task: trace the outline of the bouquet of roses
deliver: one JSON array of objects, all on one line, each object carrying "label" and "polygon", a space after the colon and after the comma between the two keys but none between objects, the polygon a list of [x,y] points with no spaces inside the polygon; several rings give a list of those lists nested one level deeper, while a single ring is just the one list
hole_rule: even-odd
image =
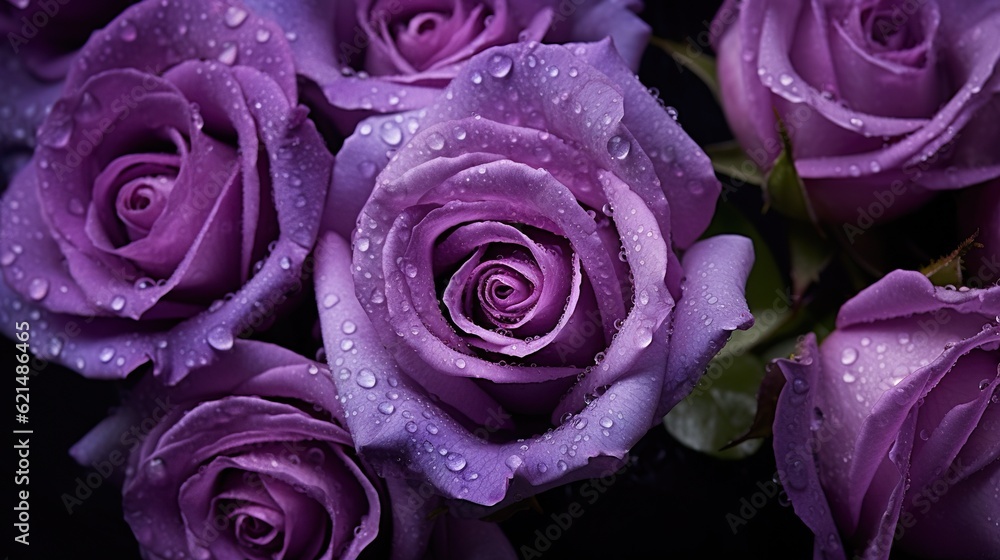
[{"label": "bouquet of roses", "polygon": [[[87,5],[72,0],[11,0],[0,9],[4,79],[0,87],[0,328],[14,350],[14,557],[90,557],[109,542],[49,539],[46,524],[113,532],[121,555],[155,559],[514,558],[714,554],[816,558],[1000,558],[1000,81],[1000,2],[992,0],[733,0],[685,10],[632,0],[126,0]],[[595,544],[585,528],[617,534],[610,545]]]}]

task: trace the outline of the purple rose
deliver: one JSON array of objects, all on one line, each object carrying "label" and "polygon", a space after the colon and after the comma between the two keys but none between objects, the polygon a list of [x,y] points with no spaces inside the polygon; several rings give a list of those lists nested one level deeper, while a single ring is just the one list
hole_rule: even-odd
[{"label": "purple rose", "polygon": [[993,147],[1000,139],[994,123],[1000,111],[998,61],[1000,57],[1000,37],[992,31],[1000,25],[1000,3],[995,1],[959,0],[844,0],[832,2],[794,2],[783,0],[729,0],[723,5],[712,24],[713,42],[717,52],[724,110],[737,139],[760,166],[769,167],[781,150],[776,111],[790,134],[796,165],[819,216],[827,220],[871,224],[871,220],[901,215],[928,200],[935,191],[969,186],[1000,175],[1000,159]]},{"label": "purple rose", "polygon": [[987,184],[966,190],[960,197],[960,208],[959,219],[963,227],[963,233],[971,234],[978,230],[977,242],[983,246],[969,251],[965,265],[971,287],[979,287],[1000,280],[1000,181],[993,181]]},{"label": "purple rose", "polygon": [[283,27],[290,38],[299,74],[316,84],[331,107],[331,117],[340,130],[348,134],[362,117],[374,113],[392,113],[424,107],[434,102],[439,93],[472,56],[488,48],[524,40],[549,42],[594,41],[613,36],[618,49],[633,69],[637,68],[651,30],[634,14],[642,8],[641,0],[432,0],[418,3],[401,0],[356,0],[350,1],[308,0],[292,3],[269,0],[248,0],[249,5],[271,15]]},{"label": "purple rose", "polygon": [[173,2],[146,1],[129,9],[82,48],[66,81],[64,92],[38,132],[38,146],[29,165],[18,174],[4,197],[0,220],[0,264],[3,268],[5,312],[15,315],[45,314],[33,336],[49,356],[90,377],[122,377],[150,359],[173,380],[232,346],[234,336],[262,327],[299,282],[301,265],[315,241],[333,161],[298,101],[290,49],[277,28],[236,5],[181,0]]},{"label": "purple rose", "polygon": [[[122,408],[96,428],[74,447],[73,454],[81,464],[106,463],[119,466],[127,456],[123,492],[125,516],[147,558],[280,559],[285,558],[354,559],[364,550],[382,551],[380,556],[401,559],[422,558],[435,529],[428,515],[437,503],[429,499],[415,511],[404,506],[410,489],[400,480],[382,480],[354,454],[351,436],[338,425],[343,415],[327,368],[279,347],[261,343],[240,341],[230,354],[167,391],[147,376]],[[470,558],[462,554],[486,545],[513,558],[511,547],[497,527],[488,524],[444,519],[437,524],[459,523],[452,531],[470,531],[481,541],[472,544],[458,538],[446,543],[451,553],[436,558]]]},{"label": "purple rose", "polygon": [[388,472],[431,481],[444,495],[490,506],[571,480],[611,472],[639,438],[685,395],[733,330],[751,325],[742,289],[752,260],[752,246],[745,237],[723,236],[696,242],[712,216],[720,188],[706,156],[637,80],[608,40],[599,43],[558,46],[523,43],[491,49],[474,57],[435,103],[422,111],[364,120],[339,156],[326,220],[342,237],[353,237],[353,256],[339,236],[324,237],[317,250],[317,293],[326,350],[359,451]]},{"label": "purple rose", "polygon": [[994,559],[1000,547],[1000,408],[997,388],[1000,383],[1000,286],[982,290],[935,288],[921,273],[896,270],[842,306],[835,331],[817,348],[814,337],[807,338],[797,359],[776,361],[787,382],[779,397],[774,425],[774,445],[779,475],[797,514],[815,534],[815,559],[841,559],[846,557],[841,538],[864,558],[887,559],[894,542],[913,553],[933,558]]}]

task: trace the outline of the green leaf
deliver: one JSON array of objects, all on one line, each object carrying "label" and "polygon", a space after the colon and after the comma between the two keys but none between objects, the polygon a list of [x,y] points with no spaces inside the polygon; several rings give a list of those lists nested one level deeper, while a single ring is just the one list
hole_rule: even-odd
[{"label": "green leaf", "polygon": [[745,433],[731,441],[722,449],[723,451],[734,448],[752,440],[771,436],[773,427],[777,402],[786,380],[780,369],[772,364],[768,364],[764,378],[760,384],[756,399],[757,404],[754,418],[751,425]]},{"label": "green leaf", "polygon": [[706,232],[705,237],[723,234],[736,234],[745,236],[752,241],[755,253],[755,260],[747,282],[746,295],[749,309],[756,319],[753,327],[745,331],[735,331],[726,345],[719,354],[742,354],[748,352],[784,325],[794,314],[792,308],[792,295],[788,289],[783,275],[771,250],[752,222],[739,210],[725,201],[720,201],[712,222]]},{"label": "green leaf", "polygon": [[753,355],[744,354],[732,357],[717,357],[710,366],[706,374],[688,397],[676,405],[665,417],[663,421],[668,432],[681,443],[695,450],[723,459],[741,459],[753,454],[760,448],[762,442],[758,440],[746,441],[722,451],[724,446],[746,432],[753,422],[756,409],[756,394],[764,373],[764,364]]},{"label": "green leaf", "polygon": [[701,48],[691,48],[687,45],[674,41],[653,36],[651,43],[665,51],[680,65],[693,73],[709,88],[716,99],[721,101],[720,90],[717,75],[717,68],[715,59],[707,55]]},{"label": "green leaf", "polygon": [[780,213],[795,220],[816,223],[815,215],[802,181],[795,167],[790,140],[784,125],[776,112],[775,117],[779,125],[783,148],[776,159],[764,182],[764,194],[767,207],[772,207]]},{"label": "green leaf", "polygon": [[704,148],[705,152],[709,157],[716,172],[722,175],[736,179],[744,183],[760,186],[764,183],[763,173],[760,169],[745,153],[738,143],[732,141],[708,146]]},{"label": "green leaf", "polygon": [[828,240],[821,237],[811,225],[800,222],[794,222],[789,225],[789,243],[791,266],[790,272],[792,280],[794,297],[797,301],[804,294],[808,287],[819,280],[820,275],[832,261],[835,254],[835,248]]}]

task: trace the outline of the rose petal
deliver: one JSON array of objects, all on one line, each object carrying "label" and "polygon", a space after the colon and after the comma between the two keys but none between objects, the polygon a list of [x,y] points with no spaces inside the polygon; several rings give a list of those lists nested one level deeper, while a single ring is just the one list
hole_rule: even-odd
[{"label": "rose petal", "polygon": [[805,341],[798,349],[799,360],[778,360],[774,363],[779,367],[787,382],[779,397],[774,424],[774,449],[782,484],[791,502],[795,512],[816,536],[814,543],[814,560],[838,560],[846,558],[830,505],[824,495],[818,472],[819,465],[812,449],[817,446],[817,436],[810,430],[815,418],[814,406],[817,400],[818,391],[814,388],[820,384],[823,377],[814,335],[808,334]]},{"label": "rose petal", "polygon": [[707,367],[710,360],[725,343],[732,331],[752,327],[753,321],[744,297],[744,289],[753,261],[753,245],[747,238],[725,235],[711,238],[698,242],[686,252],[682,261],[686,277],[683,286],[683,293],[674,312],[664,392],[660,407],[665,412],[684,397]]}]

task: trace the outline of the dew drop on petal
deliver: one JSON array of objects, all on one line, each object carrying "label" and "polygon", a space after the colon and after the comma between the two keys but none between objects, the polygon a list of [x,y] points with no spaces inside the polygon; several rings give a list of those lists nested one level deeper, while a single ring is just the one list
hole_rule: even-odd
[{"label": "dew drop on petal", "polygon": [[853,365],[851,364],[855,363],[858,357],[858,353],[856,349],[849,347],[843,350],[841,358],[841,363],[846,366]]},{"label": "dew drop on petal", "polygon": [[438,151],[442,150],[445,146],[445,140],[444,136],[437,132],[432,132],[427,138],[426,143],[429,148],[434,151]]},{"label": "dew drop on petal", "polygon": [[155,485],[163,482],[167,479],[167,471],[165,462],[161,458],[155,457],[147,462],[145,468],[146,474]]},{"label": "dew drop on petal", "polygon": [[212,329],[207,336],[207,343],[213,348],[220,351],[227,351],[233,348],[235,342],[232,332],[224,327],[219,326]]},{"label": "dew drop on petal", "polygon": [[237,57],[238,49],[237,44],[226,44],[218,57],[219,61],[226,65],[231,66],[235,63]]},{"label": "dew drop on petal", "polygon": [[224,20],[227,27],[235,28],[242,24],[246,19],[248,15],[247,11],[237,6],[230,6],[226,11],[224,15]]},{"label": "dew drop on petal", "polygon": [[31,299],[38,301],[44,298],[48,294],[49,288],[49,281],[43,278],[35,278],[29,285],[28,294]]},{"label": "dew drop on petal", "polygon": [[795,378],[792,384],[793,391],[798,394],[803,394],[808,391],[809,387],[809,383],[805,379],[799,378]]},{"label": "dew drop on petal", "polygon": [[138,34],[136,27],[126,20],[120,21],[119,36],[123,41],[127,42],[131,42],[136,39]]},{"label": "dew drop on petal", "polygon": [[103,363],[109,363],[113,358],[115,354],[114,348],[109,347],[105,347],[99,352],[98,359]]},{"label": "dew drop on petal", "polygon": [[494,78],[504,78],[510,73],[513,63],[512,59],[505,55],[499,54],[493,56],[488,63],[488,71]]},{"label": "dew drop on petal", "polygon": [[609,139],[607,146],[608,151],[611,156],[617,159],[623,159],[627,157],[631,149],[630,141],[617,135]]},{"label": "dew drop on petal", "polygon": [[363,388],[373,388],[377,382],[375,375],[369,368],[363,368],[358,373],[356,377],[356,383]]},{"label": "dew drop on petal", "polygon": [[453,472],[458,472],[462,470],[466,467],[467,463],[466,459],[461,455],[457,453],[450,453],[446,456],[445,463],[447,469]]},{"label": "dew drop on petal", "polygon": [[397,125],[391,122],[384,122],[380,129],[380,137],[385,143],[391,146],[396,146],[400,144],[402,140],[402,131]]},{"label": "dew drop on petal", "polygon": [[339,303],[340,299],[337,295],[333,294],[328,294],[322,299],[322,304],[324,308],[329,309],[333,307]]}]

